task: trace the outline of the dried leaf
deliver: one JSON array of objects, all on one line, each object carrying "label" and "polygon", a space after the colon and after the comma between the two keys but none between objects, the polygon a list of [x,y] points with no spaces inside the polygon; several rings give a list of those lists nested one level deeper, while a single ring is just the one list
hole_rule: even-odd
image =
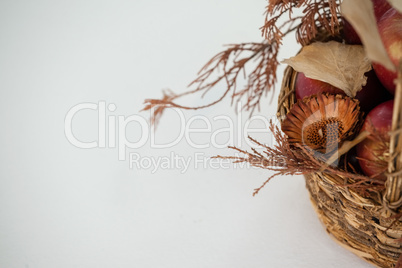
[{"label": "dried leaf", "polygon": [[402,13],[402,1],[398,0],[387,0],[391,6],[397,10]]},{"label": "dried leaf", "polygon": [[383,44],[378,30],[374,13],[372,1],[362,0],[344,0],[341,5],[341,10],[342,14],[353,27],[359,36],[366,51],[367,55],[369,59],[382,65],[388,69],[394,71],[395,68],[388,55]]},{"label": "dried leaf", "polygon": [[[252,115],[255,110],[259,110],[263,98],[273,92],[277,80],[278,54],[282,46],[282,39],[292,33],[296,33],[296,41],[303,45],[308,44],[322,32],[331,37],[339,36],[341,28],[340,11],[340,0],[269,0],[266,8],[264,25],[261,29],[266,40],[258,43],[251,42],[228,45],[226,49],[212,57],[201,70],[196,78],[189,86],[189,90],[178,94],[171,92],[165,93],[161,99],[146,99],[144,110],[152,110],[151,122],[157,124],[166,109],[173,107],[188,110],[197,110],[213,106],[228,97],[232,99],[232,103],[244,103],[242,110],[247,111]],[[199,93],[201,98],[211,91],[220,90],[224,87],[222,95],[210,94],[217,97],[207,103],[194,106],[186,105],[184,101],[180,102],[181,97]],[[240,87],[246,79],[244,86]]]},{"label": "dried leaf", "polygon": [[299,72],[303,72],[307,77],[328,83],[342,90],[350,97],[355,97],[356,93],[367,83],[367,77],[363,74],[371,69],[371,64],[369,60],[366,56],[363,47],[358,45],[348,45],[332,41],[331,41],[326,43],[316,42],[304,47],[298,55],[289,59],[285,59],[283,62],[288,64],[294,69]]}]

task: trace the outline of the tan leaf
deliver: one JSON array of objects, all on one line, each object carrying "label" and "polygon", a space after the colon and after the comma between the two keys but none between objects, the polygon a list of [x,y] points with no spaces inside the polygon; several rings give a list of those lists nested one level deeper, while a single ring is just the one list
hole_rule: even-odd
[{"label": "tan leaf", "polygon": [[380,34],[379,34],[374,13],[372,1],[364,0],[344,0],[341,5],[341,10],[342,14],[353,27],[359,36],[370,60],[379,63],[388,69],[394,71],[395,67],[389,58],[384,46],[381,40]]},{"label": "tan leaf", "polygon": [[401,13],[402,13],[402,1],[400,0],[388,0],[388,1],[391,5],[392,6]]},{"label": "tan leaf", "polygon": [[316,42],[302,48],[301,52],[297,55],[289,59],[285,59],[283,62],[288,64],[294,69],[299,72],[303,72],[307,77],[328,83],[342,90],[350,97],[355,97],[356,93],[367,83],[367,77],[363,74],[372,69],[371,68],[371,64],[364,51],[363,47],[359,45],[348,45],[332,41],[331,41],[326,43]]}]

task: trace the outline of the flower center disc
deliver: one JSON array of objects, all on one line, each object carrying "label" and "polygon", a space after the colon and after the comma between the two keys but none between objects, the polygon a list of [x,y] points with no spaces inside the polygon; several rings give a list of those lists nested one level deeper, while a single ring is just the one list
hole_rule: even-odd
[{"label": "flower center disc", "polygon": [[329,149],[333,149],[340,141],[340,137],[342,136],[344,128],[342,122],[338,118],[332,117],[321,121],[315,122],[306,127],[306,138],[305,143],[315,149],[318,147]]}]

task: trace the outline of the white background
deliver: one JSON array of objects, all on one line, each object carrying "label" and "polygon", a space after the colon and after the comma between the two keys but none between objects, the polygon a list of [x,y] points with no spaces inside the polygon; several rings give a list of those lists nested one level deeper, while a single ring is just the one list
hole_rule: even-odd
[{"label": "white background", "polygon": [[[69,143],[64,133],[64,119],[70,108],[82,102],[115,104],[118,109],[109,116],[139,115],[147,119],[150,114],[140,111],[145,98],[159,98],[164,87],[182,93],[203,64],[226,44],[261,40],[259,28],[262,24],[265,1],[228,0],[146,1],[142,0],[92,1],[19,1],[0,1],[0,120],[2,127],[0,134],[1,155],[0,168],[0,267],[43,268],[62,267],[371,267],[339,246],[328,237],[313,211],[302,176],[274,178],[255,198],[251,194],[271,173],[263,170],[234,168],[231,164],[221,168],[193,166],[183,173],[178,169],[130,169],[128,161],[119,161],[117,148],[79,149]],[[140,148],[126,150],[147,157],[167,157],[172,153],[189,158],[200,152],[206,157],[218,154],[231,155],[232,150],[215,148],[196,149],[183,138],[177,145],[164,149],[153,149],[149,142]],[[73,131],[82,141],[97,140],[97,112],[88,110],[74,117]],[[160,142],[172,140],[179,132],[180,122],[171,110],[162,119],[156,136]],[[227,115],[236,120],[234,108],[228,99],[210,109],[184,112],[186,118],[199,114],[207,116]],[[218,89],[201,100],[196,95],[186,99],[185,105],[198,105],[215,99],[222,92]],[[263,100],[260,114],[269,118],[275,115],[276,101],[270,103],[268,98]],[[142,132],[137,123],[127,127],[127,136],[131,141],[139,140]],[[281,58],[292,56],[299,48],[288,43]],[[193,141],[207,142],[211,134],[194,135]],[[270,143],[270,134],[258,133],[261,141]],[[223,126],[214,121],[213,128],[218,129]],[[242,149],[249,148],[243,141]]]}]

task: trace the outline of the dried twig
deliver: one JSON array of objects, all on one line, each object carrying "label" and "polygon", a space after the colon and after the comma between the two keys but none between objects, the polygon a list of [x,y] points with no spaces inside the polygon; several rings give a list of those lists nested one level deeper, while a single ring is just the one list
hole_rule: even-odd
[{"label": "dried twig", "polygon": [[[230,94],[232,101],[246,100],[242,108],[251,114],[259,107],[261,99],[266,93],[273,90],[277,78],[276,73],[279,63],[277,58],[283,37],[296,30],[297,39],[300,44],[305,44],[311,41],[316,35],[319,28],[324,28],[333,35],[338,34],[340,29],[339,14],[339,0],[270,0],[266,10],[265,24],[261,29],[266,40],[259,43],[244,43],[228,45],[226,50],[222,51],[209,60],[200,71],[197,78],[189,85],[192,90],[179,94],[165,93],[162,99],[146,99],[144,110],[154,109],[151,121],[156,124],[166,108],[173,107],[188,110],[195,110],[209,107],[218,103]],[[193,107],[182,105],[176,102],[180,98],[190,94],[202,93],[202,97],[212,89],[218,88],[221,82],[224,84],[224,91],[219,98],[207,104]],[[237,90],[237,84],[243,76],[247,81],[243,89]],[[305,15],[292,17],[295,8],[300,8]],[[290,18],[283,22],[279,19],[287,14]]]},{"label": "dried twig", "polygon": [[310,151],[303,146],[297,144],[293,146],[289,144],[285,135],[271,122],[270,129],[275,138],[277,145],[270,147],[255,140],[249,137],[252,142],[264,148],[262,153],[258,152],[254,149],[250,152],[234,147],[229,147],[245,155],[243,157],[231,156],[217,156],[214,158],[227,159],[232,159],[235,163],[244,162],[251,164],[253,166],[276,172],[266,180],[259,188],[255,189],[253,195],[255,195],[274,177],[281,175],[305,175],[322,170],[322,172],[347,178],[349,180],[343,185],[338,185],[352,188],[363,194],[368,194],[368,191],[384,189],[384,180],[373,177],[369,177],[355,173],[349,172],[341,168],[334,166],[328,166],[325,161],[318,160],[312,151]]},{"label": "dried twig", "polygon": [[[324,28],[330,35],[335,36],[340,32],[340,17],[339,0],[270,0],[266,8],[264,26],[261,28],[263,36],[268,40],[274,40],[280,43],[285,32],[296,24],[296,38],[299,43],[303,45],[309,44],[316,36],[320,29]],[[281,25],[277,27],[277,21],[284,15],[288,16],[287,20]],[[293,16],[293,14],[295,9],[301,9],[304,16]]]}]

